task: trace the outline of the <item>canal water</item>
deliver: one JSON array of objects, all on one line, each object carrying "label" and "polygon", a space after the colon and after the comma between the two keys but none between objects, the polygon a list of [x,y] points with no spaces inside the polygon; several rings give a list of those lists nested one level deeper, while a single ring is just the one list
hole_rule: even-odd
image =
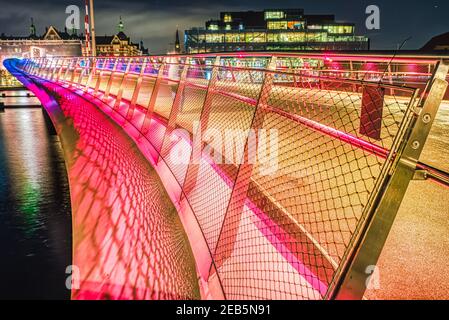
[{"label": "canal water", "polygon": [[72,242],[70,196],[66,170],[61,147],[57,137],[52,134],[46,124],[42,108],[23,108],[21,109],[8,109],[0,114],[0,299],[70,299],[70,291],[65,288],[66,268],[71,265],[72,253]]}]

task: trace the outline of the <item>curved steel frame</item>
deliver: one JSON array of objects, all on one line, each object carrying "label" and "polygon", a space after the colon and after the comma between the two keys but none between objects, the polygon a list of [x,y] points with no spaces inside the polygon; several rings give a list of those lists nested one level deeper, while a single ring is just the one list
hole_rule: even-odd
[{"label": "curved steel frame", "polygon": [[[434,72],[423,94],[419,95],[419,90],[396,85],[357,80],[342,72],[338,77],[306,68],[279,71],[279,58],[292,57],[286,53],[270,57],[266,68],[234,67],[226,66],[223,56],[213,56],[213,63],[207,62],[211,55],[118,58],[62,58],[26,60],[21,64],[24,73],[57,82],[96,97],[98,104],[109,103],[111,96],[114,101],[109,107],[118,114],[122,104],[128,105],[122,120],[131,123],[137,112],[143,113],[144,119],[139,126],[133,125],[138,134],[137,145],[141,138],[151,134],[150,128],[156,118],[165,121],[165,133],[159,146],[148,140],[144,147],[151,147],[150,160],[165,179],[167,189],[173,189],[172,198],[180,213],[190,238],[197,262],[198,273],[211,298],[233,298],[242,296],[235,293],[229,295],[229,273],[223,273],[238,250],[236,243],[241,233],[242,214],[250,200],[265,218],[255,221],[266,225],[259,232],[278,230],[273,235],[265,235],[266,239],[276,238],[272,245],[277,246],[282,237],[282,250],[276,249],[285,257],[285,250],[305,259],[312,255],[316,260],[303,263],[301,276],[318,291],[321,298],[358,299],[363,297],[369,275],[365,270],[376,263],[408,185],[419,165],[418,160],[447,87],[448,64],[430,60],[426,62],[434,64]],[[216,241],[212,243],[204,231],[204,223],[191,199],[191,192],[199,180],[199,168],[193,165],[194,147],[192,142],[192,158],[181,180],[176,168],[166,159],[174,130],[179,127],[179,118],[184,102],[188,97],[186,88],[201,90],[205,95],[201,109],[200,128],[207,129],[213,104],[217,96],[252,108],[252,119],[247,129],[257,130],[264,127],[268,117],[274,115],[297,124],[298,129],[303,128],[360,150],[365,157],[371,156],[382,161],[382,165],[355,227],[351,232],[350,242],[345,245],[344,253],[337,262],[298,220],[280,202],[278,195],[265,190],[258,184],[253,172],[253,165],[243,162],[227,173],[226,168],[214,170],[231,183],[231,189]],[[289,87],[303,89],[305,85],[318,92],[340,96],[343,91],[349,97],[365,94],[366,87],[376,90],[389,90],[388,98],[384,97],[380,108],[385,108],[385,99],[392,99],[399,104],[406,104],[400,123],[391,137],[394,141],[377,143],[373,140],[319,121],[309,114],[302,115],[279,106],[273,98],[274,93]],[[173,84],[176,88],[168,118],[164,120],[156,110],[162,87],[168,88]],[[138,105],[137,101],[144,81],[153,81],[153,89],[147,106]],[[130,100],[123,99],[124,82],[131,77],[135,80]],[[250,157],[250,135],[245,139],[244,160]],[[116,77],[119,83],[115,94],[110,94]],[[104,92],[100,88],[103,77],[108,79]],[[266,210],[277,217],[267,222]],[[226,57],[247,57],[240,54],[226,54]],[[302,298],[317,298],[316,294],[306,294]],[[294,241],[300,248],[292,249],[290,241]],[[250,191],[258,190],[258,195],[250,197]],[[233,88],[234,83],[248,89]],[[253,56],[265,57],[269,55],[260,53]],[[317,58],[315,54],[302,58]],[[339,59],[347,59],[347,56],[335,56]],[[208,257],[203,256],[205,250],[210,253]],[[192,77],[190,71],[199,73]],[[205,151],[202,143],[200,154]],[[225,81],[228,89],[222,89]],[[249,92],[257,92],[256,97]]]}]

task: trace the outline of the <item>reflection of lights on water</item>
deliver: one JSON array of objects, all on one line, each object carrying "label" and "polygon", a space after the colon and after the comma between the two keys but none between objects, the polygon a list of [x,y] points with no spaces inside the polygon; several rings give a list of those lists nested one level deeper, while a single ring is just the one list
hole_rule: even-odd
[{"label": "reflection of lights on water", "polygon": [[12,177],[11,184],[19,209],[22,214],[22,219],[26,222],[27,229],[24,230],[29,237],[40,224],[38,214],[41,208],[40,204],[42,193],[41,186],[42,174],[41,170],[42,160],[49,156],[44,153],[46,153],[48,141],[46,135],[45,125],[35,120],[43,120],[39,110],[22,109],[8,112],[8,116],[4,118],[3,123],[4,141],[6,149],[7,165]]},{"label": "reflection of lights on water", "polygon": [[38,184],[32,183],[26,183],[21,189],[18,199],[20,210],[24,214],[22,217],[26,223],[29,227],[29,229],[24,230],[28,236],[32,235],[35,229],[39,227],[38,218],[37,216],[40,210],[40,205],[41,193]]}]

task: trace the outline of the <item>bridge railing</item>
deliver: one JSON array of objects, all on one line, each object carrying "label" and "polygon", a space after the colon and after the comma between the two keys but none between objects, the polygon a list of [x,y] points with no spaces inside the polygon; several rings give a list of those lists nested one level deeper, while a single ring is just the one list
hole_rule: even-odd
[{"label": "bridge railing", "polygon": [[23,70],[30,75],[55,82],[99,99],[134,126],[151,144],[153,163],[164,166],[179,190],[175,200],[179,209],[193,213],[209,258],[198,258],[199,275],[211,296],[232,299],[295,299],[362,298],[371,272],[379,256],[409,182],[412,178],[432,123],[446,89],[447,64],[436,65],[424,91],[415,88],[332,75],[305,68],[280,70],[278,57],[272,55],[264,67],[232,66],[226,57],[174,56],[170,57],[103,58],[43,58],[24,61]]}]

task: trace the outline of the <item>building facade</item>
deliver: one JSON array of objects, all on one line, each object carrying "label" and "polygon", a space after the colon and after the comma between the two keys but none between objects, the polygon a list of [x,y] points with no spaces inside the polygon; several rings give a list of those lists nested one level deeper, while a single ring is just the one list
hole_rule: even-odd
[{"label": "building facade", "polygon": [[[27,58],[50,57],[56,56],[61,57],[69,57],[87,55],[84,34],[79,35],[77,30],[68,30],[60,31],[53,26],[47,27],[44,34],[40,36],[37,35],[35,26],[32,19],[30,27],[30,34],[27,36],[8,36],[4,34],[0,34],[0,69],[4,69],[3,64],[3,60],[9,58]],[[117,34],[110,36],[96,36],[97,46],[97,54],[100,56],[139,56],[148,54],[148,50],[144,48],[143,43],[132,43],[130,38],[124,32],[124,26],[121,19],[118,26],[119,30]]]},{"label": "building facade", "polygon": [[262,11],[232,12],[220,12],[220,20],[210,20],[205,23],[205,27],[189,29],[185,31],[185,49],[187,53],[225,52],[230,51],[282,51],[315,50],[369,50],[369,39],[364,36],[356,36],[354,23],[337,22],[334,15],[305,15],[303,9],[271,9]]},{"label": "building facade", "polygon": [[30,36],[7,36],[4,34],[0,34],[0,69],[3,68],[3,60],[9,58],[33,58],[59,56],[80,56],[82,52],[81,47],[82,42],[76,33],[66,31],[62,32],[58,31],[55,27],[51,26],[47,28],[45,34],[42,36],[36,36],[36,29],[33,22],[30,28]]},{"label": "building facade", "polygon": [[[142,40],[139,44],[132,42],[130,38],[124,32],[124,25],[120,16],[120,20],[118,26],[118,33],[114,35],[110,36],[95,36],[96,42],[97,56],[140,56],[148,54],[148,49],[144,48]],[[86,56],[87,54],[87,50],[86,46],[83,46],[83,55]]]}]

